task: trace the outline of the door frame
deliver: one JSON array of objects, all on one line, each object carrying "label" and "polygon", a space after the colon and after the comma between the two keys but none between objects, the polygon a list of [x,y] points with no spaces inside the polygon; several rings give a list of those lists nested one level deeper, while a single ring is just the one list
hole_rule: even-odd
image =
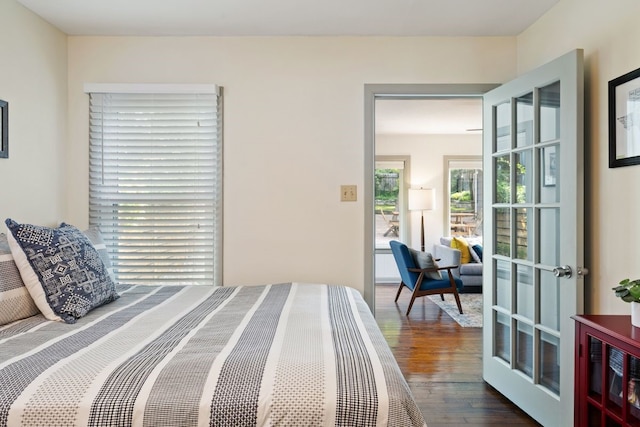
[{"label": "door frame", "polygon": [[375,316],[375,261],[374,238],[375,232],[374,209],[374,181],[375,159],[375,99],[401,99],[432,98],[481,97],[485,93],[501,84],[485,83],[475,84],[364,84],[364,179],[363,184],[364,230],[364,299]]}]

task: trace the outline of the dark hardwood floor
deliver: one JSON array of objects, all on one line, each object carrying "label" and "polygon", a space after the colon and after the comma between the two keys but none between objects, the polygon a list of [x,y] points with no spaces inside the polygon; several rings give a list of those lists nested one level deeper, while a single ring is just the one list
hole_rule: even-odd
[{"label": "dark hardwood floor", "polygon": [[408,318],[405,314],[410,295],[406,288],[395,305],[394,300],[398,285],[376,285],[376,319],[409,385],[429,427],[469,425],[478,426],[539,426],[537,422],[482,380],[482,328],[463,328],[435,304],[426,297],[418,298]]}]

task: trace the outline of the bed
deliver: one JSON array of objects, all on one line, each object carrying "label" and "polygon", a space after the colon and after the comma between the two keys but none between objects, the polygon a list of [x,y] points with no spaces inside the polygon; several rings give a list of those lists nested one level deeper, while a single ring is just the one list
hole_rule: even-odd
[{"label": "bed", "polygon": [[351,288],[318,284],[287,283],[274,285],[230,287],[182,286],[117,286],[119,299],[91,310],[72,324],[49,320],[38,314],[0,327],[0,426],[65,426],[69,425],[124,426],[252,426],[256,425],[423,426],[425,422],[390,350],[367,306],[357,291]]}]

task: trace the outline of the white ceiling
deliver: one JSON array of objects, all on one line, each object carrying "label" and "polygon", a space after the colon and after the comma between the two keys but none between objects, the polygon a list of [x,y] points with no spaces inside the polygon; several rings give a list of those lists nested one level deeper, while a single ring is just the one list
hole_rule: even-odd
[{"label": "white ceiling", "polygon": [[[522,32],[560,0],[107,0],[16,0],[68,35],[143,36],[514,36]],[[466,134],[468,129],[481,128],[481,101],[459,100],[384,100],[376,106],[376,131],[387,134]]]},{"label": "white ceiling", "polygon": [[412,99],[390,100],[376,100],[375,111],[375,134],[477,134],[482,127],[482,98],[453,98],[451,99]]},{"label": "white ceiling", "polygon": [[560,0],[107,0],[17,0],[22,4],[69,35],[232,36],[326,36],[336,35],[377,36],[514,36],[519,34]]}]

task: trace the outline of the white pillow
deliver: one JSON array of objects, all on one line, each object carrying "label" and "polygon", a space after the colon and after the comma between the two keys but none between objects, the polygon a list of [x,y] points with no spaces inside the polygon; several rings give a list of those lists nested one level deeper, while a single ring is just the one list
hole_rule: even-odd
[{"label": "white pillow", "polygon": [[444,246],[449,247],[451,246],[451,242],[453,238],[454,237],[440,237],[440,244]]},{"label": "white pillow", "polygon": [[10,250],[6,234],[0,234],[0,325],[6,324],[38,314],[39,312],[21,277]]},{"label": "white pillow", "polygon": [[470,237],[465,237],[465,238],[469,244],[470,247],[477,244],[480,245],[484,244],[483,243],[483,239],[482,236],[472,236]]}]

